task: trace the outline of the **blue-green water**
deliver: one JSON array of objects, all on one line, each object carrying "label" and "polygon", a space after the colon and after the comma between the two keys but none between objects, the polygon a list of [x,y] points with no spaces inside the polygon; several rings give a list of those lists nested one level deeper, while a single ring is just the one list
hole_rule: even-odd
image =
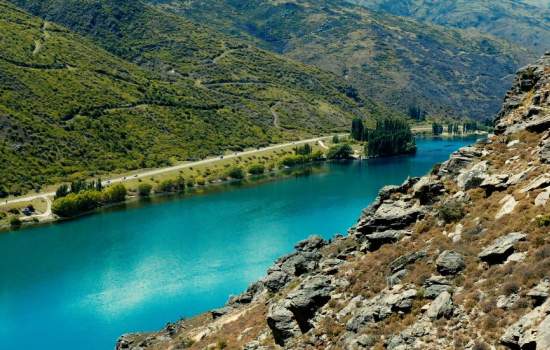
[{"label": "blue-green water", "polygon": [[168,321],[195,314],[223,305],[229,295],[243,291],[249,283],[261,277],[276,258],[290,251],[295,243],[313,233],[328,237],[345,232],[356,220],[361,210],[372,201],[380,187],[387,184],[399,184],[408,176],[424,175],[437,162],[445,160],[452,151],[472,142],[472,138],[445,140],[420,139],[418,155],[397,157],[344,164],[326,164],[327,172],[244,187],[228,186],[227,191],[151,204],[141,204],[125,210],[111,210],[65,223],[0,235],[0,349],[68,349],[93,350],[112,349],[117,337],[124,332],[159,329]]}]

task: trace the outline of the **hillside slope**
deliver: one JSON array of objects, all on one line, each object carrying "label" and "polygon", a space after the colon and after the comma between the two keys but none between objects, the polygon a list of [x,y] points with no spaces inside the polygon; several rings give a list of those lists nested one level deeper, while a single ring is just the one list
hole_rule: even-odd
[{"label": "hillside slope", "polygon": [[420,24],[410,20],[381,13],[376,13],[342,0],[326,0],[318,1],[304,0],[282,1],[263,0],[247,1],[223,0],[202,1],[156,0],[152,2],[169,11],[237,36],[254,44],[334,73],[344,78],[361,92],[403,112],[418,106],[432,114],[486,119],[498,111],[502,96],[515,71],[529,56],[524,50],[492,37],[473,32],[459,31],[426,24]]},{"label": "hillside slope", "polygon": [[191,319],[169,324],[159,333],[125,335],[118,340],[117,349],[200,349],[221,344],[228,348],[261,349],[464,349],[550,349],[550,240],[548,236],[550,197],[550,52],[537,63],[521,70],[496,120],[498,133],[487,140],[459,150],[425,177],[408,179],[402,186],[387,186],[381,190],[377,199],[365,210],[347,236],[336,236],[329,242],[315,236],[296,245],[296,251],[276,261],[264,279],[253,284],[243,294],[231,298],[225,307]]},{"label": "hillside slope", "polygon": [[[52,22],[32,17],[6,1],[0,1],[0,47],[0,115],[0,192],[17,193],[71,177],[157,166],[237,149],[262,145],[299,137],[347,129],[353,116],[360,115],[367,117],[376,114],[376,106],[349,89],[347,84],[330,74],[248,46],[178,19],[171,22],[137,2],[107,1],[73,2],[74,7],[84,12],[76,14],[59,2],[65,16],[73,15],[82,25],[71,23],[76,29],[95,38],[101,38],[105,48],[117,53],[117,57],[88,40]],[[275,105],[279,121],[275,123],[272,109]],[[133,21],[120,21],[124,16],[131,17]],[[92,24],[89,32],[82,28]]]},{"label": "hillside slope", "polygon": [[550,5],[549,1],[507,0],[492,1],[482,0],[436,1],[424,0],[407,0],[403,1],[381,0],[351,0],[351,2],[362,5],[374,10],[387,12],[395,15],[410,17],[424,22],[462,29],[473,29],[492,34],[498,37],[541,54],[550,48]]}]

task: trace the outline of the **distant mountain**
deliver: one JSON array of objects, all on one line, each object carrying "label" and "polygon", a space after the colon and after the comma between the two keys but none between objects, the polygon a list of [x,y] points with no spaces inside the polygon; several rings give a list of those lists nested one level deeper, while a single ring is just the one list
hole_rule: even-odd
[{"label": "distant mountain", "polygon": [[164,9],[238,37],[251,43],[340,75],[360,91],[394,108],[406,112],[412,107],[420,107],[432,114],[439,115],[482,119],[490,117],[498,110],[502,97],[510,83],[512,75],[523,62],[531,57],[525,50],[490,36],[471,31],[461,31],[422,23],[369,10],[342,0],[314,0],[281,1],[259,0],[250,1],[224,0],[176,0],[160,1],[151,1]]},{"label": "distant mountain", "polygon": [[546,50],[550,50],[550,2],[546,0],[468,0],[443,1],[422,0],[349,0],[374,10],[383,11],[396,15],[410,17],[425,22],[451,27],[467,29],[475,29],[509,41],[525,47],[539,54],[543,54]]},{"label": "distant mountain", "polygon": [[[165,165],[171,162],[221,153],[225,150],[264,145],[295,137],[347,129],[355,115],[374,116],[377,107],[349,88],[348,84],[331,74],[249,46],[175,16],[161,13],[137,1],[18,1],[47,20],[34,17],[5,1],[0,0],[0,165],[0,187],[15,193],[69,177],[98,174],[103,172]],[[90,37],[94,42],[57,25],[56,20]]]}]

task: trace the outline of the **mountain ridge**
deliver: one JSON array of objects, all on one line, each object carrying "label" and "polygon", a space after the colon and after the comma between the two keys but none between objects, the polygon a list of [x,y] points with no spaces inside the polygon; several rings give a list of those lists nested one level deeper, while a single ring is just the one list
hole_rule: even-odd
[{"label": "mountain ridge", "polygon": [[329,1],[313,2],[306,0],[280,2],[265,0],[241,2],[229,0],[201,1],[165,1],[150,1],[164,9],[239,37],[252,43],[341,76],[358,90],[393,108],[405,113],[412,107],[419,107],[436,116],[468,117],[483,120],[497,112],[506,86],[516,69],[532,57],[529,52],[489,35],[451,29],[427,24],[368,10],[345,1]]}]

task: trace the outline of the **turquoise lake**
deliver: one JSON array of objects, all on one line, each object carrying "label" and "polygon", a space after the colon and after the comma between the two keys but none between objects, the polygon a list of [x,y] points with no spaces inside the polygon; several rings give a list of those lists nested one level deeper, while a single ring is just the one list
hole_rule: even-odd
[{"label": "turquoise lake", "polygon": [[476,140],[472,138],[450,139],[419,139],[417,155],[347,163],[334,163],[321,165],[326,171],[307,176],[293,177],[252,186],[227,185],[215,193],[130,205],[125,209],[110,210],[65,223],[0,234],[0,348],[5,350],[26,349],[69,349],[92,350],[113,349],[117,337],[125,332],[157,330],[167,322],[222,306],[230,295],[242,292],[251,282],[261,278],[276,258],[292,251],[294,244],[312,234],[319,234],[328,239],[338,232],[343,234],[354,224],[362,209],[370,203],[383,185],[401,183],[406,177],[423,175],[457,149]]}]

